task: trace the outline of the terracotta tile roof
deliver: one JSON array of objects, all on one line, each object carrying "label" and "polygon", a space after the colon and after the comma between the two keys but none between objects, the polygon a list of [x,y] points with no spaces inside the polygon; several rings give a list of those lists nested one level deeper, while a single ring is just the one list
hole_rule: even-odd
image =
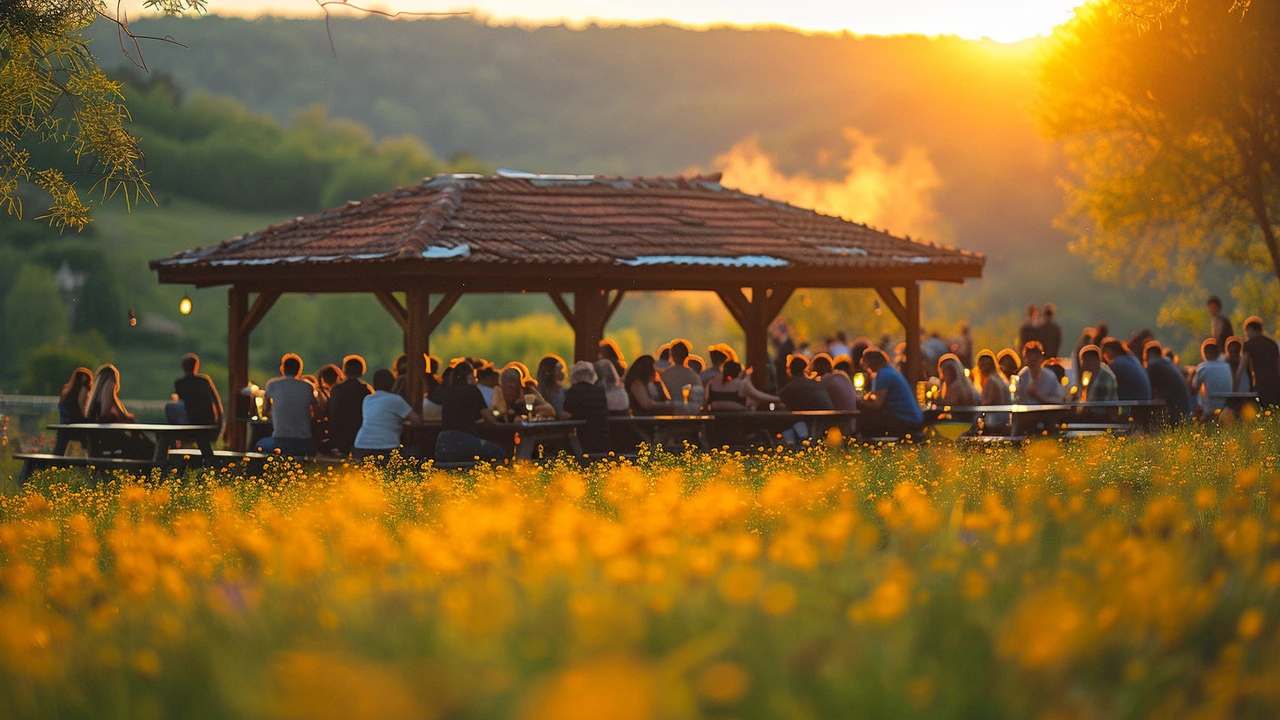
[{"label": "terracotta tile roof", "polygon": [[981,254],[903,238],[863,225],[722,187],[719,176],[635,179],[502,173],[496,176],[444,175],[366,199],[153,262],[152,268],[242,266],[284,263],[313,265],[339,262],[494,263],[546,265],[775,267],[902,268],[922,265],[953,268],[970,277],[980,276],[985,259]]}]

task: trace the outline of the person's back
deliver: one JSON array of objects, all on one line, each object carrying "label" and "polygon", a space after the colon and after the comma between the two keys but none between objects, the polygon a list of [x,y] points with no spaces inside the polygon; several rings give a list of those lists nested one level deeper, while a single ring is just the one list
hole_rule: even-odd
[{"label": "person's back", "polygon": [[357,460],[370,455],[387,452],[400,446],[403,423],[406,418],[417,418],[416,414],[402,396],[393,392],[395,378],[389,370],[381,369],[374,374],[374,392],[362,398],[362,422],[354,441],[353,449]]},{"label": "person's back", "polygon": [[608,450],[610,443],[608,420],[609,411],[605,388],[597,383],[598,376],[593,365],[586,361],[579,361],[573,365],[570,371],[571,386],[564,392],[564,411],[571,419],[585,421],[585,425],[576,430],[584,450],[588,452],[604,452]]},{"label": "person's back", "polygon": [[1166,357],[1148,357],[1147,371],[1153,394],[1165,400],[1171,417],[1175,423],[1191,415],[1190,394],[1183,374]]},{"label": "person's back", "polygon": [[1252,380],[1252,386],[1258,397],[1259,402],[1264,406],[1280,405],[1280,348],[1273,339],[1263,334],[1261,320],[1251,316],[1245,323],[1247,338],[1244,343],[1242,357],[1249,363],[1246,369]]},{"label": "person's back", "polygon": [[787,408],[793,410],[833,410],[834,406],[830,395],[821,383],[808,377],[792,377],[792,379],[778,391],[778,395]]},{"label": "person's back", "polygon": [[1117,396],[1119,400],[1140,401],[1148,401],[1152,399],[1152,390],[1148,376],[1138,359],[1126,352],[1119,352],[1108,356],[1108,365],[1116,378],[1117,384]]},{"label": "person's back", "polygon": [[174,381],[174,389],[186,412],[189,423],[196,425],[218,425],[221,421],[221,405],[218,394],[211,379],[205,374],[186,374]]},{"label": "person's back", "polygon": [[830,372],[820,377],[820,382],[823,388],[827,393],[831,401],[832,409],[843,411],[855,411],[857,407],[857,392],[852,382],[847,375],[837,372]]},{"label": "person's back", "polygon": [[896,419],[905,423],[918,424],[923,422],[922,411],[905,377],[893,367],[885,366],[876,371],[873,386],[873,392],[885,394],[885,409],[888,414]]},{"label": "person's back", "polygon": [[344,455],[351,451],[363,421],[363,399],[374,391],[361,379],[367,370],[366,361],[359,355],[348,355],[343,361],[343,373],[347,379],[331,388],[328,404],[328,435],[329,447]]},{"label": "person's back", "polygon": [[1203,416],[1212,415],[1225,407],[1226,399],[1221,395],[1232,392],[1232,375],[1230,365],[1224,360],[1216,356],[1212,359],[1206,359],[1194,369],[1191,385],[1192,390],[1198,394],[1198,403]]}]

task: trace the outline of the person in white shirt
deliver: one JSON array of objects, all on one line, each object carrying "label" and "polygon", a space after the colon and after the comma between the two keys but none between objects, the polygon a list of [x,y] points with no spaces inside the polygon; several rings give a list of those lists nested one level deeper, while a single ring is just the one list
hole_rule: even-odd
[{"label": "person in white shirt", "polygon": [[1230,365],[1222,358],[1217,340],[1209,337],[1201,344],[1201,354],[1204,361],[1194,369],[1191,380],[1191,389],[1196,405],[1193,409],[1193,416],[1202,419],[1211,419],[1224,408],[1226,400],[1220,394],[1232,392],[1233,380]]},{"label": "person in white shirt", "polygon": [[[373,393],[365,397],[362,404],[362,423],[353,448],[353,459],[358,462],[367,457],[386,456],[401,446],[401,433],[405,421],[421,422],[420,417],[399,394],[392,392],[396,379],[389,369],[379,369],[373,376]],[[410,451],[404,450],[402,455],[413,455]]]},{"label": "person in white shirt", "polygon": [[1043,367],[1044,357],[1043,348],[1038,341],[1029,341],[1023,347],[1023,367],[1017,376],[1017,384],[1014,402],[1020,404],[1058,404],[1064,401],[1064,388],[1054,373],[1048,371]]}]

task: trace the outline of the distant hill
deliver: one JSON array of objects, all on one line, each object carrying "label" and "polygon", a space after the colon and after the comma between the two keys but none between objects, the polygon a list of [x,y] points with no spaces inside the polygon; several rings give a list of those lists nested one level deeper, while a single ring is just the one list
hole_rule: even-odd
[{"label": "distant hill", "polygon": [[[1055,300],[1067,331],[1106,316],[1116,330],[1153,323],[1161,298],[1150,292],[1124,292],[1093,282],[1083,262],[1066,254],[1067,239],[1050,224],[1063,203],[1054,178],[1067,172],[1060,151],[1038,137],[1025,109],[1034,101],[1036,45],[906,37],[808,36],[781,30],[687,30],[670,27],[585,29],[493,27],[463,19],[403,21],[370,18],[332,22],[333,56],[323,21],[297,19],[154,19],[133,23],[137,34],[176,38],[187,48],[151,42],[144,46],[152,70],[169,74],[185,92],[197,89],[234,96],[249,107],[287,120],[306,106],[322,104],[332,116],[355,118],[380,136],[410,133],[425,141],[441,158],[464,152],[492,165],[536,171],[622,174],[672,174],[730,163],[743,172],[756,169],[754,192],[833,198],[828,211],[843,212],[842,198],[883,192],[909,195],[886,200],[886,218],[907,218],[889,227],[987,252],[991,258],[981,289],[946,295],[948,310],[935,305],[939,321],[969,314],[1008,326],[1025,302]],[[124,65],[114,33],[100,37],[94,47],[107,65]],[[823,183],[844,193],[808,192]]]}]

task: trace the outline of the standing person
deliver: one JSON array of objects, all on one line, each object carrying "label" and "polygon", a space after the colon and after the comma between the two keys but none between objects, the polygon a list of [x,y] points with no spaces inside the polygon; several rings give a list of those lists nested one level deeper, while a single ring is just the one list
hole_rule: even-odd
[{"label": "standing person", "polygon": [[607,452],[610,446],[608,418],[609,412],[608,401],[604,387],[598,384],[598,377],[595,367],[587,361],[578,361],[570,369],[570,387],[564,392],[563,415],[567,418],[586,421],[586,424],[578,429],[578,435],[584,450],[589,453]]},{"label": "standing person", "polygon": [[1191,415],[1191,403],[1186,378],[1173,362],[1164,356],[1163,349],[1159,342],[1153,340],[1148,342],[1144,348],[1144,356],[1148,376],[1154,396],[1164,400],[1171,420],[1175,425]]},{"label": "standing person", "polygon": [[1217,295],[1209,297],[1206,303],[1211,319],[1211,330],[1210,337],[1215,340],[1220,355],[1225,346],[1227,339],[1234,335],[1234,329],[1228,317],[1222,311],[1222,301]]},{"label": "standing person", "polygon": [[1235,384],[1239,386],[1242,377],[1247,371],[1251,377],[1252,387],[1256,393],[1260,404],[1264,407],[1280,405],[1280,348],[1274,340],[1264,334],[1262,320],[1256,316],[1251,316],[1245,322],[1246,337],[1243,347],[1240,364],[1236,371]]},{"label": "standing person", "polygon": [[352,452],[357,435],[363,423],[363,400],[375,391],[361,379],[367,370],[366,360],[359,355],[353,354],[345,357],[343,361],[343,371],[346,379],[331,389],[329,403],[329,444],[332,452],[339,456],[345,456]]},{"label": "standing person", "polygon": [[562,414],[564,409],[564,390],[562,384],[565,379],[565,363],[558,355],[550,354],[542,358],[537,367],[536,377],[541,395],[553,408],[558,416]]},{"label": "standing person", "polygon": [[209,377],[199,373],[200,359],[194,352],[182,355],[181,364],[183,375],[174,382],[174,389],[179,399],[183,403],[190,423],[197,425],[219,425],[206,436],[197,438],[197,445],[201,452],[202,463],[208,465],[213,463],[213,453],[212,442],[218,437],[224,417],[224,409],[215,385]]},{"label": "standing person", "polygon": [[476,433],[477,427],[483,424],[494,424],[496,420],[477,387],[474,368],[468,361],[462,360],[454,364],[449,386],[444,394],[442,408],[441,431],[436,440],[435,459],[440,462],[468,462],[476,459],[491,462],[506,460],[508,456],[503,448],[494,443],[479,437]]},{"label": "standing person", "polygon": [[83,423],[87,422],[86,409],[93,385],[93,374],[88,368],[78,367],[72,373],[69,380],[63,387],[60,394],[58,405],[60,423],[65,424]]},{"label": "standing person", "polygon": [[[392,451],[401,448],[401,436],[404,422],[422,422],[419,414],[398,394],[392,392],[396,377],[387,369],[379,369],[373,374],[373,393],[362,398],[362,423],[356,436],[352,450],[353,460],[361,461],[368,457],[389,456]],[[402,454],[410,457],[415,453],[403,449]]]},{"label": "standing person", "polygon": [[1149,379],[1140,361],[1129,353],[1124,343],[1111,336],[1102,341],[1100,347],[1105,360],[1117,381],[1117,400],[1150,401],[1152,397],[1152,390]]},{"label": "standing person", "polygon": [[1061,349],[1063,335],[1061,327],[1055,322],[1056,308],[1053,303],[1046,303],[1042,306],[1041,313],[1042,322],[1039,327],[1039,339],[1043,345],[1045,356],[1049,358],[1058,358]]},{"label": "standing person", "polygon": [[1014,402],[1025,404],[1057,404],[1062,402],[1064,397],[1064,389],[1056,374],[1044,368],[1044,353],[1042,345],[1037,341],[1030,341],[1023,347],[1023,368],[1018,372]]},{"label": "standing person", "polygon": [[272,435],[261,440],[257,445],[258,451],[270,453],[276,451],[286,456],[309,457],[316,455],[316,445],[311,432],[311,421],[315,406],[315,390],[312,385],[299,378],[303,365],[301,358],[293,353],[288,353],[282,357],[280,369],[282,375],[269,381],[262,392],[267,401],[273,429]]},{"label": "standing person", "polygon": [[1038,341],[1039,337],[1038,328],[1038,307],[1034,304],[1029,304],[1026,309],[1026,314],[1022,324],[1019,329],[1018,337],[1016,346],[1023,349],[1029,342]]},{"label": "standing person", "polygon": [[898,437],[918,436],[923,431],[923,413],[905,377],[890,365],[888,356],[881,350],[872,348],[865,351],[862,357],[862,368],[873,377],[872,392],[863,396],[862,409],[863,414],[858,421],[859,433],[869,436],[888,435]]},{"label": "standing person", "polygon": [[1198,398],[1194,412],[1197,417],[1203,419],[1212,418],[1225,407],[1226,401],[1221,395],[1232,391],[1233,381],[1231,369],[1228,363],[1222,359],[1217,341],[1213,338],[1208,338],[1201,345],[1202,362],[1194,369],[1190,383],[1191,391]]},{"label": "standing person", "polygon": [[[120,375],[118,370],[113,364],[106,364],[97,369],[93,383],[94,388],[86,410],[86,419],[93,423],[133,423],[137,418],[126,410],[119,398]],[[121,431],[102,434],[99,438],[98,445],[101,451],[138,459],[150,459],[154,456],[155,444],[139,433]]]}]

